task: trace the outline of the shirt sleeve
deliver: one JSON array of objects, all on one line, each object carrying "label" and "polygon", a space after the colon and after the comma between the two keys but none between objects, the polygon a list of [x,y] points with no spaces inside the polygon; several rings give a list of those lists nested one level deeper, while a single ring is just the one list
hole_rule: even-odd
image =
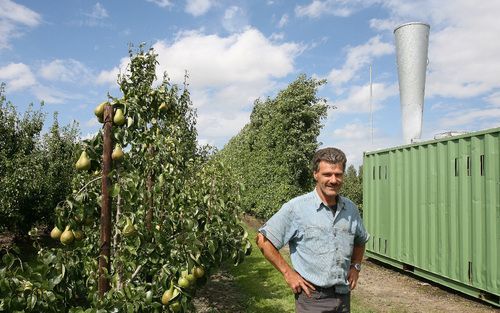
[{"label": "shirt sleeve", "polygon": [[272,216],[259,230],[275,247],[275,248],[279,250],[285,245],[296,235],[298,230],[296,224],[292,207],[288,204],[284,204],[281,209]]},{"label": "shirt sleeve", "polygon": [[359,214],[359,209],[358,212],[357,217],[358,221],[354,240],[354,245],[364,245],[370,239],[370,235],[366,230],[364,226],[363,221]]}]

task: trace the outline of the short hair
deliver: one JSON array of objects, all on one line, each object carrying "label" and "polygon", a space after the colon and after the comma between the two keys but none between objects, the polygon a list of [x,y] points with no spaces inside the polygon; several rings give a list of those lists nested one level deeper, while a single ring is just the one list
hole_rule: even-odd
[{"label": "short hair", "polygon": [[342,164],[344,171],[346,166],[347,160],[346,156],[343,151],[339,149],[331,147],[327,147],[329,148],[325,148],[317,150],[314,155],[312,165],[314,172],[317,172],[319,168],[319,164],[321,161],[325,161],[329,163],[336,164]]}]

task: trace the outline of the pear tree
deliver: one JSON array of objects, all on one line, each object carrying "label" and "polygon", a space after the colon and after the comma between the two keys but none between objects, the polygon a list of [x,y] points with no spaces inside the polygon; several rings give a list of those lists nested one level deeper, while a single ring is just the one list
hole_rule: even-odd
[{"label": "pear tree", "polygon": [[[41,248],[38,258],[41,269],[52,268],[44,274],[51,283],[25,292],[30,295],[37,294],[36,299],[32,296],[29,303],[19,301],[6,308],[22,309],[28,306],[33,310],[42,312],[187,312],[192,310],[192,299],[199,287],[208,281],[210,273],[224,262],[241,263],[251,246],[239,219],[241,195],[240,185],[223,164],[212,157],[213,153],[210,149],[197,147],[196,118],[186,81],[183,87],[173,84],[165,74],[159,81],[156,76],[157,57],[153,50],[145,51],[142,45],[136,52],[130,51],[130,61],[127,72],[117,78],[122,95],[111,96],[93,110],[97,119],[103,123],[103,129],[94,137],[83,141],[77,152],[80,157],[75,162],[77,173],[72,182],[73,193],[57,206],[55,228],[65,230],[58,238],[65,236],[65,243],[53,248]],[[6,297],[17,299],[19,277],[25,277],[27,282],[33,279],[28,272],[10,262],[15,256],[9,254],[9,273],[16,275],[16,283],[8,279],[11,292]],[[103,202],[108,200],[111,214],[110,237],[102,240]],[[107,126],[111,130],[108,138],[103,138]],[[106,162],[110,162],[109,173],[105,168]],[[107,287],[103,290],[99,288],[102,281]],[[104,194],[103,184],[109,187]],[[102,250],[110,252],[103,257]],[[80,239],[75,239],[78,231]]]}]

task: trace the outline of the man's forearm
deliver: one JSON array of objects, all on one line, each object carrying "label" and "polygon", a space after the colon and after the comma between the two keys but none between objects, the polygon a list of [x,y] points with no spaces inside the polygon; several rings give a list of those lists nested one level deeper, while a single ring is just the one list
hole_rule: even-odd
[{"label": "man's forearm", "polygon": [[309,297],[311,296],[311,292],[315,289],[314,285],[307,281],[288,264],[273,244],[263,235],[260,232],[257,236],[256,241],[259,248],[266,259],[279,271],[283,274],[285,280],[293,292],[296,294],[303,292]]},{"label": "man's forearm", "polygon": [[256,238],[256,242],[259,248],[266,259],[279,271],[284,275],[290,272],[292,269],[288,263],[284,259],[278,250],[274,246],[265,236],[260,233],[259,232]]},{"label": "man's forearm", "polygon": [[362,261],[365,249],[365,245],[364,244],[362,245],[354,245],[353,251],[351,259],[351,264],[356,263],[361,263]]}]

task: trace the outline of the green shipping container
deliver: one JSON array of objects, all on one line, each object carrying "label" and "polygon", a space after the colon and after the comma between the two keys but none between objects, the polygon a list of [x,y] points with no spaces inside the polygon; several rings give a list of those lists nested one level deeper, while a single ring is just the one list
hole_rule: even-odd
[{"label": "green shipping container", "polygon": [[500,127],[483,131],[364,153],[363,172],[363,220],[372,237],[367,244],[367,256],[402,269],[496,305],[500,307]]}]

